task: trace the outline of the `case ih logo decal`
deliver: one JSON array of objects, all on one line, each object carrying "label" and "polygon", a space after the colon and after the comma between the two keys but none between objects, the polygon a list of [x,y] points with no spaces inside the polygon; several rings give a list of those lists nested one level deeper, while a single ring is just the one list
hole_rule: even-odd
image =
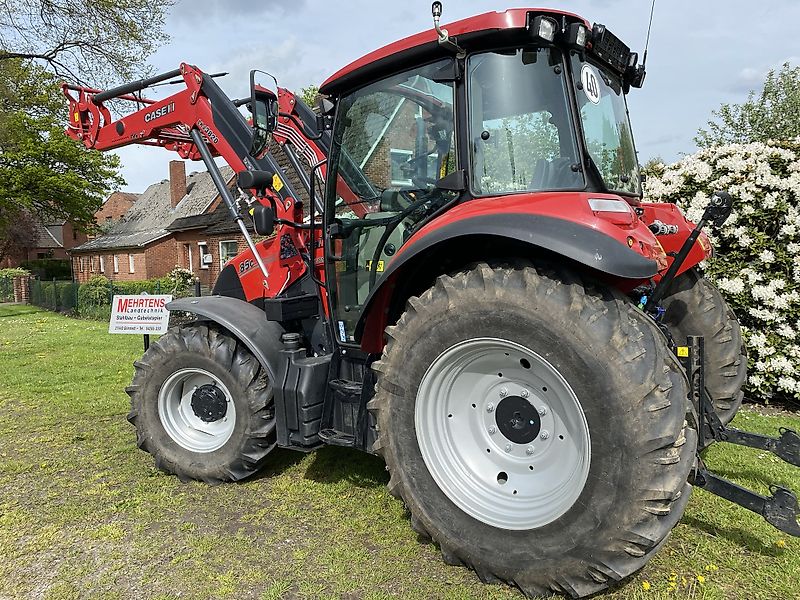
[{"label": "case ih logo decal", "polygon": [[144,121],[149,123],[154,120],[164,116],[174,111],[175,109],[175,103],[171,101],[171,103],[144,115]]}]

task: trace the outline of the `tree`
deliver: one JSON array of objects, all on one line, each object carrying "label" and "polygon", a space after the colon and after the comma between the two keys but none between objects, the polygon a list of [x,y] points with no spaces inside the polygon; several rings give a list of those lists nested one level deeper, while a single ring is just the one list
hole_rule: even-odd
[{"label": "tree", "polygon": [[162,29],[165,14],[173,0],[93,0],[86,2],[71,0],[0,0],[0,61],[17,60],[36,60],[59,78],[81,83],[87,81],[99,87],[120,80],[127,80],[146,71],[144,60],[167,38]]},{"label": "tree", "polygon": [[76,83],[90,82],[98,88],[147,73],[146,58],[166,37],[162,30],[165,13],[173,0],[94,0],[87,2],[72,0],[0,0],[0,241],[11,235],[10,226],[27,210],[38,219],[64,218],[85,229],[92,223],[94,214],[111,187],[125,183],[117,174],[118,158],[87,150],[81,144],[65,136],[63,130],[67,120],[67,104],[58,87],[59,80],[66,79]]},{"label": "tree", "polygon": [[313,109],[316,105],[316,100],[319,93],[319,86],[311,85],[306,87],[301,88],[301,93],[300,95],[304,103]]},{"label": "tree", "polygon": [[117,174],[118,160],[116,156],[87,150],[79,143],[65,135],[63,129],[66,118],[66,107],[54,76],[32,62],[17,60],[0,61],[0,238],[5,238],[9,227],[24,209],[41,219],[61,218],[73,221],[76,225],[86,227],[92,223],[94,213],[100,206],[109,189],[123,184],[124,180]]},{"label": "tree", "polygon": [[789,140],[800,137],[800,67],[792,67],[789,63],[785,63],[777,74],[773,69],[768,72],[762,92],[756,96],[756,91],[751,91],[746,102],[742,104],[722,104],[719,110],[712,112],[718,121],[708,121],[708,129],[700,129],[695,141],[701,148],[724,144],[735,143],[764,142],[768,140]]},{"label": "tree", "polygon": [[29,249],[35,247],[37,235],[37,229],[35,221],[28,212],[23,210],[13,210],[10,215],[5,215],[9,210],[0,206],[0,222],[6,222],[9,224],[5,228],[4,234],[0,239],[0,263],[5,257],[24,254]]}]

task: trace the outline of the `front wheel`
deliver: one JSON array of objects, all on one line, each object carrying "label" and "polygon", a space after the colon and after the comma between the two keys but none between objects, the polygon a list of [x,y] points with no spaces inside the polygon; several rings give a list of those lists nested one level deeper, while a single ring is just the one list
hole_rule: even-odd
[{"label": "front wheel", "polygon": [[555,591],[578,597],[596,592],[640,569],[655,552],[682,515],[690,490],[687,480],[694,456],[696,433],[685,425],[687,382],[662,335],[647,317],[613,292],[590,288],[566,274],[546,273],[530,267],[514,269],[481,266],[453,277],[441,276],[432,289],[411,300],[397,325],[387,330],[388,343],[379,362],[376,395],[369,406],[377,416],[379,436],[375,448],[385,459],[391,475],[389,490],[407,503],[415,529],[437,541],[447,562],[471,566],[484,581],[504,580],[532,595]]},{"label": "front wheel", "polygon": [[127,389],[131,399],[131,410],[127,418],[136,428],[138,446],[153,456],[157,467],[184,480],[195,479],[211,483],[239,480],[257,472],[276,443],[272,388],[260,364],[244,345],[227,333],[205,325],[195,324],[171,329],[156,341],[135,364],[135,374],[131,385]]}]

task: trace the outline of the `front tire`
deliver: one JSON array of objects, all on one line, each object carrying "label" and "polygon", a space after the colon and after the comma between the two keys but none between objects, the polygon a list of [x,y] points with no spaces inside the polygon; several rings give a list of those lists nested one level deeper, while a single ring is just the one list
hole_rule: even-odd
[{"label": "front tire", "polygon": [[138,446],[152,455],[158,468],[185,481],[193,479],[213,484],[240,480],[256,472],[263,464],[276,442],[272,387],[258,361],[243,344],[225,332],[199,323],[171,329],[156,341],[135,364],[134,378],[127,391],[131,399],[131,410],[127,418],[136,428]]},{"label": "front tire", "polygon": [[453,277],[443,276],[419,298],[411,298],[397,325],[387,329],[388,342],[380,361],[373,365],[378,374],[376,395],[368,407],[377,415],[379,436],[374,449],[384,457],[391,475],[388,490],[407,504],[414,529],[438,542],[446,562],[472,567],[482,580],[511,582],[530,595],[558,592],[580,597],[594,593],[640,569],[661,545],[684,511],[691,487],[686,481],[693,462],[696,434],[685,423],[688,383],[655,324],[623,298],[607,290],[592,289],[568,275],[542,272],[532,268],[511,269],[480,266]]}]

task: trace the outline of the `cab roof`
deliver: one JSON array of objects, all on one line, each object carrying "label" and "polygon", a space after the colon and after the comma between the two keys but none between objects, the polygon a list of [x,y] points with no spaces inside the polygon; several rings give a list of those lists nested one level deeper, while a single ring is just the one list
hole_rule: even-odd
[{"label": "cab roof", "polygon": [[[362,57],[342,68],[327,79],[320,88],[319,93],[333,95],[356,88],[383,75],[392,73],[438,57],[451,56],[453,54],[439,46],[436,32],[432,25],[429,29],[384,46]],[[529,13],[544,14],[558,18],[565,17],[573,22],[577,21],[582,22],[591,30],[591,25],[583,18],[573,13],[545,8],[517,8],[498,12],[488,12],[444,25],[451,37],[457,37],[459,44],[464,45],[468,40],[487,36],[493,33],[512,33],[508,30],[520,29],[524,30],[527,26]]]}]

